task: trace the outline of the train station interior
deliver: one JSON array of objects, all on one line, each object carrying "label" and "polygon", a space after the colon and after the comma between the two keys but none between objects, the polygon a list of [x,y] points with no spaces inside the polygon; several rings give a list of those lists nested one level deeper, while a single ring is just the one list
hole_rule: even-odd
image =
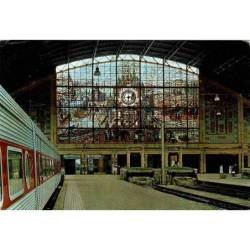
[{"label": "train station interior", "polygon": [[1,4],[0,25],[0,227],[1,247],[19,249],[25,241],[25,250],[50,248],[63,250],[75,249],[130,250],[134,249],[155,250],[163,248],[201,250],[221,249],[232,250],[249,248],[250,200],[250,66],[249,7],[246,1],[211,1],[185,0],[171,1],[162,0],[148,1],[128,0],[119,2],[114,0],[31,1],[3,0]]},{"label": "train station interior", "polygon": [[[78,209],[76,203],[83,209],[98,209],[97,192],[104,198],[118,190],[116,178],[137,184],[154,187],[151,192],[162,192],[178,195],[175,209],[195,209],[197,205],[180,207],[177,203],[184,197],[194,196],[193,188],[198,192],[213,191],[208,195],[219,194],[218,185],[221,185],[221,195],[230,195],[235,198],[246,198],[246,193],[250,185],[248,180],[250,173],[250,90],[249,86],[250,58],[250,45],[248,41],[143,40],[77,40],[57,41],[1,40],[0,45],[0,57],[1,61],[0,72],[1,84],[11,96],[31,118],[60,153],[62,167],[65,178],[59,197],[65,204],[54,204],[57,209]],[[151,207],[143,203],[126,202],[125,194],[128,189],[124,186],[121,190],[125,203],[118,204],[117,209],[149,209],[166,208],[162,204]],[[99,205],[99,209],[115,209],[111,201],[102,200]],[[89,205],[81,197],[80,187],[88,190],[84,197],[92,195]],[[235,194],[242,185],[243,193],[239,197]],[[179,188],[189,188],[188,195]],[[191,177],[193,172],[197,178],[196,183]],[[168,184],[176,188],[166,188]],[[149,194],[145,193],[144,201]],[[99,190],[100,185],[104,188]]]},{"label": "train station interior", "polygon": [[[65,178],[59,198],[77,196],[80,187],[88,190],[86,197],[91,194],[89,207],[83,199],[69,198],[66,207],[74,209],[76,205],[82,204],[79,209],[98,209],[95,198],[98,192],[107,197],[119,189],[117,185],[117,178],[133,183],[157,185],[151,192],[167,192],[174,196],[178,192],[186,192],[178,190],[163,191],[163,186],[174,185],[185,189],[190,181],[190,173],[195,173],[203,192],[207,185],[217,195],[216,186],[223,183],[238,188],[243,185],[245,189],[250,187],[250,110],[250,45],[248,41],[140,40],[66,40],[62,41],[44,40],[37,41],[25,40],[1,40],[0,45],[0,77],[1,85],[31,118],[56,148],[60,155]],[[157,206],[148,206],[143,203],[134,203],[126,208],[126,203],[118,204],[117,209],[157,209]],[[177,204],[182,198],[178,196],[175,209],[195,209],[197,204],[182,206]],[[115,209],[110,200],[106,205],[99,203],[100,209]],[[230,188],[220,195],[234,195]],[[129,187],[121,188],[124,195]],[[169,209],[160,203],[158,208]],[[169,174],[173,169],[175,177]],[[64,209],[62,203],[57,209]],[[68,192],[64,186],[69,186]],[[104,189],[99,190],[100,184]]]}]

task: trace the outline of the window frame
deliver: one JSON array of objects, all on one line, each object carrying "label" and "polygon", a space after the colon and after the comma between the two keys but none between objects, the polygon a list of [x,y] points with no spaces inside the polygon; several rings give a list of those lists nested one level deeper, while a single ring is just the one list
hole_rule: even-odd
[{"label": "window frame", "polygon": [[45,160],[46,169],[46,173],[47,181],[51,176],[50,165],[50,161],[48,157],[46,155],[46,162]]},{"label": "window frame", "polygon": [[[31,182],[31,163],[29,155],[29,152],[27,151],[25,151],[24,167],[25,180],[27,187],[28,191],[29,190],[31,185],[30,186]],[[29,164],[29,181],[27,182],[26,167],[26,162],[28,156]]]},{"label": "window frame", "polygon": [[9,157],[8,155],[9,151],[13,151],[16,152],[21,153],[22,161],[22,166],[21,164],[22,170],[23,172],[23,154],[22,149],[10,146],[7,146],[7,150],[6,153],[7,153],[6,157],[7,163],[8,179],[8,191],[10,200],[12,201],[20,196],[24,193],[24,177],[22,177],[22,181],[23,185],[22,184],[22,189],[14,194],[11,194],[10,191],[10,181],[9,176],[10,178],[9,169],[9,164],[8,159],[9,161]]},{"label": "window frame", "polygon": [[54,162],[52,158],[50,159],[51,169],[51,175],[54,176],[55,175]]},{"label": "window frame", "polygon": [[43,167],[42,158],[42,154],[41,153],[37,154],[39,155],[39,181],[41,185],[44,181],[43,178],[44,180],[43,175]]}]

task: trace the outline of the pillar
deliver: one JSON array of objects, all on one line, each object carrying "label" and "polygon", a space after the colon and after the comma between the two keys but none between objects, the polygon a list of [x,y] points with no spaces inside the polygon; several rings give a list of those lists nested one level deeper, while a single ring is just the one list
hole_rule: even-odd
[{"label": "pillar", "polygon": [[239,172],[242,172],[242,170],[244,162],[244,154],[240,153],[239,152],[238,158],[238,162],[239,166],[238,164],[239,168]]},{"label": "pillar", "polygon": [[104,160],[103,156],[101,156],[98,161],[98,171],[102,173],[104,172]]},{"label": "pillar", "polygon": [[[81,162],[80,163],[82,170],[84,170],[84,168],[86,172],[87,170],[87,155],[83,154],[81,154],[80,159]],[[85,174],[85,172],[81,172],[84,174]]]},{"label": "pillar", "polygon": [[180,149],[179,154],[179,166],[182,167],[183,165],[182,153],[182,149]]},{"label": "pillar", "polygon": [[147,168],[148,166],[148,154],[145,154],[144,152],[144,167]]},{"label": "pillar", "polygon": [[144,151],[144,147],[141,152],[141,167],[144,168],[145,168],[145,160]]},{"label": "pillar", "polygon": [[144,168],[145,168],[145,163],[144,154],[145,153],[141,152],[141,167]]},{"label": "pillar", "polygon": [[112,164],[111,162],[112,167],[118,164],[117,161],[117,154],[112,154],[111,158],[112,156],[111,161],[112,159]]},{"label": "pillar", "polygon": [[127,167],[130,168],[130,153],[128,149],[127,154]]},{"label": "pillar", "polygon": [[165,151],[165,167],[168,167],[169,163],[168,162],[169,152],[167,151]]},{"label": "pillar", "polygon": [[199,168],[200,172],[201,173],[206,173],[206,156],[204,152],[201,152],[200,157],[200,170]]},{"label": "pillar", "polygon": [[161,170],[162,178],[161,184],[165,185],[166,184],[166,180],[165,161],[165,133],[164,122],[162,122],[161,127],[161,164],[162,162],[161,166]]},{"label": "pillar", "polygon": [[[52,144],[56,144],[57,140],[57,125],[56,118],[57,120],[56,113],[56,83],[55,81],[51,81],[51,89],[50,94],[51,92],[50,103],[50,140]],[[56,78],[56,74],[55,73],[55,77],[54,80]]]},{"label": "pillar", "polygon": [[243,122],[244,124],[243,106],[243,98],[241,94],[240,93],[237,97],[238,109],[238,143],[241,144],[243,143],[244,138],[243,133],[244,135],[244,127]]}]

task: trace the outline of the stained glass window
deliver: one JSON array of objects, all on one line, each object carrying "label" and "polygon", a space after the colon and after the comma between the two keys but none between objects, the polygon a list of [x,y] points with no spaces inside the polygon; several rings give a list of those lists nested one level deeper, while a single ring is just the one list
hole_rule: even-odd
[{"label": "stained glass window", "polygon": [[[57,137],[58,143],[156,143],[160,143],[160,128],[163,121],[165,126],[166,142],[173,143],[189,143],[198,142],[199,138],[199,69],[175,62],[152,57],[141,57],[137,55],[122,55],[118,57],[112,56],[98,57],[93,61],[87,59],[63,65],[57,67],[57,90],[56,94],[57,116]],[[93,74],[98,67],[101,75]]]}]

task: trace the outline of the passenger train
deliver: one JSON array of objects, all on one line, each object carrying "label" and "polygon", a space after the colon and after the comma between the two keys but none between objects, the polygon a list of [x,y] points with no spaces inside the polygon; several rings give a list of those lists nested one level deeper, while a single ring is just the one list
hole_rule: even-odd
[{"label": "passenger train", "polygon": [[26,210],[30,209],[34,210],[39,209],[43,209],[46,204],[58,185],[61,179],[61,173],[60,156],[54,146],[49,142],[47,138],[40,130],[31,119],[13,99],[4,89],[0,84],[0,209],[19,209]]}]

